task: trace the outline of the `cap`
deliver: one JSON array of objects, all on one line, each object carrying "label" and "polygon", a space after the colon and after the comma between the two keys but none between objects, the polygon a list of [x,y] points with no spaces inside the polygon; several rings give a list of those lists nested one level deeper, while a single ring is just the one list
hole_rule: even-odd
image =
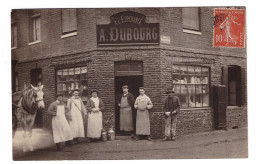
[{"label": "cap", "polygon": [[91,95],[94,91],[95,92],[98,94],[99,93],[98,90],[94,89],[91,90]]},{"label": "cap", "polygon": [[128,85],[123,85],[122,88],[128,88]]}]

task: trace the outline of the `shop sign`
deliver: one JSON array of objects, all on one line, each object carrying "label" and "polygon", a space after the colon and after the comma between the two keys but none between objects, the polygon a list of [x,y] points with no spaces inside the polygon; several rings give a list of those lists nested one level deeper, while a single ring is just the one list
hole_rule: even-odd
[{"label": "shop sign", "polygon": [[114,45],[140,45],[159,44],[159,23],[146,23],[145,21],[146,17],[142,14],[130,11],[124,11],[126,12],[121,12],[114,15],[110,17],[111,22],[109,23],[111,24],[101,25],[97,25],[97,43],[99,46]]}]

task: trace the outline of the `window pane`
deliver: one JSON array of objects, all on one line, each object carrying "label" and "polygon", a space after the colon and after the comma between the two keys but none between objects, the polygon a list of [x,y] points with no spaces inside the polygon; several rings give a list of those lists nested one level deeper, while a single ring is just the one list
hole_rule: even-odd
[{"label": "window pane", "polygon": [[197,107],[202,107],[203,106],[202,101],[202,96],[203,95],[199,94],[195,96],[196,106]]},{"label": "window pane", "polygon": [[180,73],[180,71],[179,66],[175,65],[173,65],[172,69],[172,73]]},{"label": "window pane", "polygon": [[181,82],[180,76],[175,74],[173,74],[173,84],[180,84]]},{"label": "window pane", "polygon": [[176,94],[180,94],[180,85],[173,85],[174,90]]},{"label": "window pane", "polygon": [[129,65],[125,65],[121,64],[122,65],[118,65],[118,71],[129,71]]},{"label": "window pane", "polygon": [[130,65],[130,71],[142,71],[142,66],[139,64],[134,64]]},{"label": "window pane", "polygon": [[188,106],[188,96],[186,95],[180,95],[179,98],[181,105],[182,108],[187,108]]}]

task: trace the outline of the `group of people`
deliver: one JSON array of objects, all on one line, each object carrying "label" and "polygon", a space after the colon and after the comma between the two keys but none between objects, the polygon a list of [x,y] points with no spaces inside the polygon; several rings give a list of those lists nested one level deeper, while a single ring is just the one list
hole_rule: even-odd
[{"label": "group of people", "polygon": [[79,96],[79,90],[73,90],[73,96],[67,100],[67,105],[63,101],[63,95],[61,94],[56,95],[56,101],[50,104],[48,111],[52,116],[52,125],[54,142],[56,145],[58,150],[61,150],[64,146],[63,142],[65,142],[65,145],[72,145],[80,142],[80,138],[85,137],[84,126],[83,119],[88,115],[87,137],[91,140],[99,139],[101,135],[102,125],[102,111],[104,108],[104,104],[102,100],[97,96],[98,92],[97,90],[91,90],[92,97],[88,100],[86,108]]},{"label": "group of people", "polygon": [[[88,115],[87,137],[89,141],[99,140],[101,136],[101,132],[103,128],[102,121],[102,112],[104,109],[104,103],[98,96],[98,90],[92,90],[91,93],[92,97],[87,101],[87,105],[85,106],[79,96],[79,90],[75,89],[72,97],[68,99],[67,104],[64,103],[63,99],[63,95],[60,94],[56,95],[56,101],[50,104],[48,111],[52,116],[52,125],[54,142],[57,146],[57,150],[61,150],[64,146],[64,141],[66,145],[72,145],[80,142],[80,138],[85,136],[83,119]],[[128,85],[122,86],[123,93],[117,105],[120,107],[120,131],[125,135],[131,135],[132,139],[138,140],[143,137],[152,142],[150,135],[150,122],[149,111],[153,106],[151,99],[146,95],[144,87],[140,87],[139,90],[140,95],[135,100],[133,95],[128,90]],[[174,89],[170,89],[165,92],[169,95],[165,100],[163,111],[165,116],[165,136],[164,141],[171,140],[175,140],[176,122],[177,124],[177,115],[180,109],[180,103],[178,97],[174,95]]]}]

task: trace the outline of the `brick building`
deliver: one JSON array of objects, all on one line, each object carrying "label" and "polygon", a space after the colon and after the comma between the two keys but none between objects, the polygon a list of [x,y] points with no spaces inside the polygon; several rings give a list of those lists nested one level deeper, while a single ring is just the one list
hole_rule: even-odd
[{"label": "brick building", "polygon": [[[226,106],[223,112],[224,128],[234,128],[247,126],[246,75],[246,48],[233,48],[213,47],[214,8],[204,7],[202,8],[124,8],[102,9],[28,9],[13,10],[11,14],[12,40],[12,65],[13,91],[22,90],[24,83],[36,85],[39,81],[44,84],[45,102],[46,107],[54,100],[57,93],[63,93],[66,97],[70,97],[70,89],[80,88],[84,102],[90,96],[90,89],[98,89],[105,104],[105,109],[103,113],[104,127],[107,128],[111,126],[115,127],[116,132],[119,136],[119,110],[116,104],[116,97],[122,93],[122,84],[128,84],[130,92],[137,96],[139,86],[144,86],[147,94],[155,105],[150,112],[151,128],[152,137],[161,137],[164,132],[164,119],[162,111],[163,101],[165,99],[167,86],[173,86],[180,99],[182,106],[177,125],[177,135],[214,130],[218,122],[217,109],[214,86],[222,85],[226,86],[223,94]],[[45,109],[37,114],[35,126],[51,128],[51,120]]]}]

